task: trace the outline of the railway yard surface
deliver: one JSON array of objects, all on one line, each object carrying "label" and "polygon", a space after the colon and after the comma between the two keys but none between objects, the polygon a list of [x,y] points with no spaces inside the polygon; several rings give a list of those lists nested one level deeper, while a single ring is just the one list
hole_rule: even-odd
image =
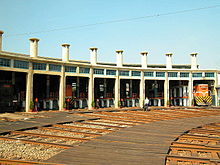
[{"label": "railway yard surface", "polygon": [[85,165],[112,165],[125,164],[138,165],[142,164],[157,165],[220,165],[220,109],[215,107],[201,107],[185,108],[181,107],[161,108],[151,107],[151,111],[144,112],[140,109],[106,109],[90,111],[83,110],[63,111],[61,112],[49,111],[33,113],[12,113],[0,114],[0,165],[54,164]]}]

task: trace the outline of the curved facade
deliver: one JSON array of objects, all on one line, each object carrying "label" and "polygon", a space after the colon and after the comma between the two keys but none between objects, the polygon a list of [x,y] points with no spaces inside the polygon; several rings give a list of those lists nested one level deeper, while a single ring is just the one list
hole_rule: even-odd
[{"label": "curved facade", "polygon": [[217,92],[216,88],[218,84],[218,70],[204,70],[198,68],[197,61],[197,53],[190,54],[191,60],[191,65],[176,65],[172,64],[172,53],[166,53],[166,65],[152,65],[147,63],[147,52],[141,52],[141,64],[123,64],[123,50],[116,51],[117,60],[116,63],[101,63],[97,61],[97,48],[90,48],[90,61],[69,60],[69,49],[70,45],[66,44],[62,44],[62,58],[51,58],[38,56],[38,45],[39,39],[33,38],[30,41],[30,55],[8,52],[0,50],[0,92],[13,93],[1,98],[5,100],[0,103],[1,108],[8,106],[5,103],[10,102],[13,111],[24,110],[28,112],[31,104],[37,97],[39,109],[57,109],[61,110],[65,107],[70,108],[86,108],[91,109],[95,106],[104,107],[143,107],[145,97],[149,97],[151,106],[166,106],[170,105],[179,106],[191,106],[196,104],[195,96],[195,86],[202,84],[208,84],[208,93],[203,95],[211,98],[210,104],[217,105]]}]

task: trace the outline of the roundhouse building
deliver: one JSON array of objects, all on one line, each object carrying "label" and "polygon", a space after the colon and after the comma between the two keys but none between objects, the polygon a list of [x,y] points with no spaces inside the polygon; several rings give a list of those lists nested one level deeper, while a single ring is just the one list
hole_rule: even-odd
[{"label": "roundhouse building", "polygon": [[176,65],[172,63],[172,53],[166,53],[166,65],[152,65],[147,63],[148,52],[140,52],[141,64],[127,64],[123,63],[123,50],[116,50],[117,59],[116,63],[102,63],[97,61],[97,53],[98,49],[94,47],[90,49],[90,61],[73,60],[69,59],[69,52],[70,44],[62,44],[62,58],[55,58],[43,57],[38,55],[38,45],[39,39],[35,38],[30,38],[30,54],[21,54],[2,50],[2,39],[3,31],[0,31],[0,112],[17,111],[29,111],[31,105],[37,100],[38,109],[43,110],[62,110],[66,105],[68,109],[85,108],[91,109],[95,106],[106,108],[107,107],[143,107],[145,97],[149,98],[151,106],[167,106],[171,105],[176,106],[211,105],[218,106],[218,97],[217,93],[218,87],[218,70],[199,69],[197,62],[197,52],[190,55],[192,64]]}]

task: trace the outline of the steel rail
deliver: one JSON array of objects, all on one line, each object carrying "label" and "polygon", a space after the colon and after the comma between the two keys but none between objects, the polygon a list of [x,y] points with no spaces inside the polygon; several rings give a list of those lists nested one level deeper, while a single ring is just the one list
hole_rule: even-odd
[{"label": "steel rail", "polygon": [[189,133],[205,134],[209,134],[216,135],[220,136],[220,131],[211,130],[200,128],[197,128],[190,130]]},{"label": "steel rail", "polygon": [[213,165],[216,165],[216,163],[220,163],[220,160],[213,160],[202,158],[185,157],[178,156],[176,156],[168,155],[166,158],[167,161],[171,160],[172,161],[176,161],[171,163],[167,162],[167,165],[177,165],[177,161],[193,162],[200,163],[213,163]]},{"label": "steel rail", "polygon": [[196,140],[205,141],[212,141],[219,142],[220,140],[220,138],[210,137],[198,135],[190,135],[186,134],[181,136],[180,135],[179,140],[184,139]]}]

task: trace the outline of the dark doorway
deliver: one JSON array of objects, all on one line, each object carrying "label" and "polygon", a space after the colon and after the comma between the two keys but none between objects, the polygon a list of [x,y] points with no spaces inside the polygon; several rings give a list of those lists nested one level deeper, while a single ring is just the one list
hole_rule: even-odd
[{"label": "dark doorway", "polygon": [[1,113],[6,112],[13,112],[24,111],[25,107],[26,93],[26,73],[19,72],[1,71],[0,72],[0,111]]}]

